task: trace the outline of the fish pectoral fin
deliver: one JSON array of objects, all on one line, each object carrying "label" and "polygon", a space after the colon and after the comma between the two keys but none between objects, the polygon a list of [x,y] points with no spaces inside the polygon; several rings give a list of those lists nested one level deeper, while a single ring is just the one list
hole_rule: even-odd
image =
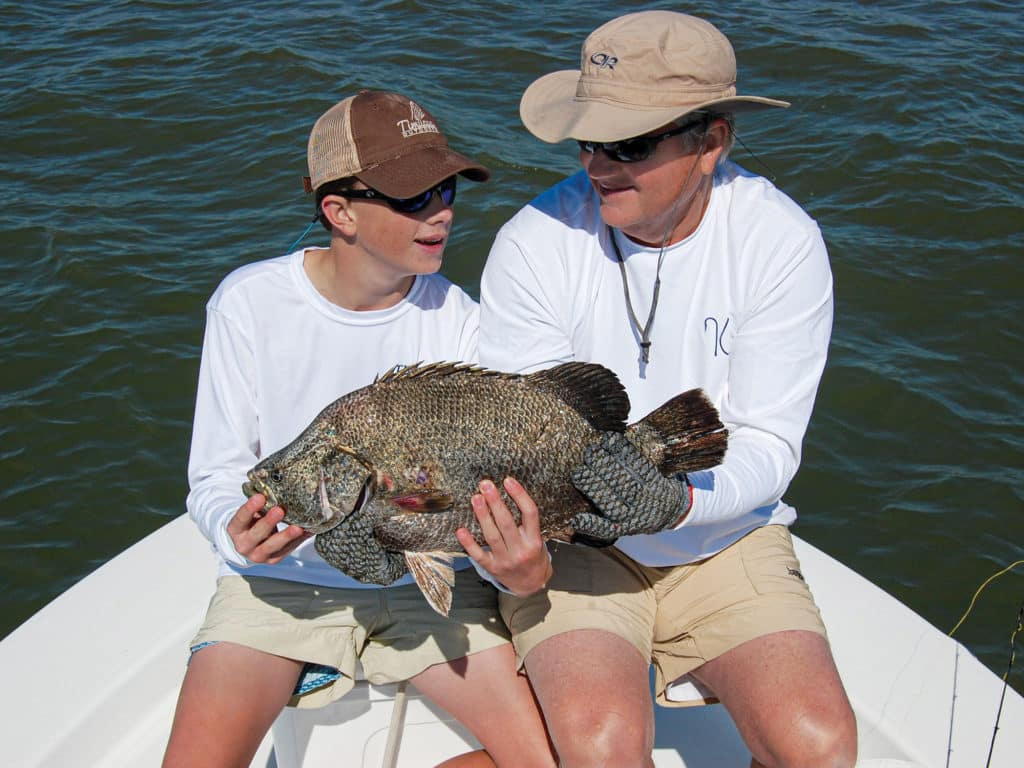
[{"label": "fish pectoral fin", "polygon": [[411,514],[443,512],[452,509],[454,505],[454,497],[449,493],[434,489],[426,489],[402,494],[391,497],[389,501],[398,508],[401,512]]},{"label": "fish pectoral fin", "polygon": [[410,572],[430,606],[441,615],[448,617],[451,606],[454,582],[453,555],[445,552],[407,552],[403,553]]}]

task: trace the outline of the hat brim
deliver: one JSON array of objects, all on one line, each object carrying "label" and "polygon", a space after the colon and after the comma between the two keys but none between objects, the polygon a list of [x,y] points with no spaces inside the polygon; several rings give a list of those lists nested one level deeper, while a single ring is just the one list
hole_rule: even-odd
[{"label": "hat brim", "polygon": [[683,102],[670,106],[647,107],[629,103],[592,99],[578,99],[575,93],[581,74],[580,70],[563,70],[546,75],[533,82],[525,91],[520,101],[520,116],[525,127],[540,140],[550,143],[556,143],[569,138],[602,142],[620,141],[650,132],[690,112],[713,107],[719,111],[738,113],[791,106],[788,102],[763,97],[739,95],[725,98],[688,103]]},{"label": "hat brim", "polygon": [[448,177],[458,174],[472,181],[483,182],[490,178],[490,172],[486,167],[475,162],[448,147],[433,145],[420,148],[410,153],[385,160],[355,174],[357,178],[374,189],[390,197],[401,198],[413,197],[435,186]]}]

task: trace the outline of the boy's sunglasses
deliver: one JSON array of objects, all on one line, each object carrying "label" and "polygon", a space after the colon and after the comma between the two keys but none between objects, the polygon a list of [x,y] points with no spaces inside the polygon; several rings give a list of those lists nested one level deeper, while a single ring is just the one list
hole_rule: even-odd
[{"label": "boy's sunglasses", "polygon": [[453,175],[434,186],[415,196],[407,198],[397,198],[391,197],[371,188],[363,189],[344,190],[332,193],[347,199],[364,199],[379,200],[387,204],[392,210],[402,213],[415,213],[427,207],[431,201],[435,192],[439,194],[445,206],[451,206],[456,196],[456,176]]},{"label": "boy's sunglasses", "polygon": [[577,140],[581,151],[591,154],[595,153],[599,148],[610,158],[621,163],[631,163],[647,160],[655,151],[658,144],[667,138],[685,133],[701,125],[706,125],[708,116],[702,116],[697,119],[663,133],[653,135],[641,136],[614,142],[600,142]]}]

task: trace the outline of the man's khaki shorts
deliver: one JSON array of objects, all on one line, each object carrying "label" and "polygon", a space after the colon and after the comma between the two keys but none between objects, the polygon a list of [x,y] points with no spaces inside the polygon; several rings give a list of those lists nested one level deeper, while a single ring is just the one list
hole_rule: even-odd
[{"label": "man's khaki shorts", "polygon": [[230,575],[219,579],[204,623],[190,645],[194,649],[214,642],[231,642],[307,663],[307,670],[315,669],[319,674],[305,676],[308,682],[294,695],[289,705],[305,708],[325,705],[351,691],[360,661],[366,679],[375,685],[406,680],[431,666],[509,643],[509,633],[498,613],[496,591],[470,568],[456,572],[452,607],[448,619],[432,610],[416,585],[359,589],[337,589],[284,580]]},{"label": "man's khaki shorts", "polygon": [[658,703],[668,707],[708,702],[709,698],[671,702],[666,696],[667,687],[711,659],[757,637],[784,630],[807,630],[826,635],[824,625],[796,558],[787,527],[770,525],[759,528],[718,554],[694,564],[659,568],[643,566],[614,547],[599,549],[576,545],[552,545],[554,574],[546,590],[522,599],[502,593],[499,598],[503,618],[511,629],[519,665],[536,645],[555,635],[577,629],[598,629],[612,632],[634,645],[656,668],[655,690]]}]

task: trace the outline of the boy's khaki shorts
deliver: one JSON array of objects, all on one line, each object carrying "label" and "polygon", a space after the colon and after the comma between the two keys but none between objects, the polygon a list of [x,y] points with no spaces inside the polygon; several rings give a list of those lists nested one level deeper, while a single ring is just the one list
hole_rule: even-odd
[{"label": "boy's khaki shorts", "polygon": [[711,659],[751,639],[782,630],[809,630],[825,636],[825,628],[795,556],[787,527],[770,525],[759,528],[718,554],[694,564],[660,568],[643,566],[613,547],[598,549],[576,545],[552,545],[554,574],[546,590],[525,598],[500,594],[501,613],[511,630],[519,665],[535,646],[555,635],[577,629],[602,629],[626,639],[656,666],[655,695],[662,706],[684,706],[714,700],[696,697],[689,701],[669,701],[666,688]]},{"label": "boy's khaki shorts", "polygon": [[204,623],[190,645],[194,649],[214,642],[231,642],[303,662],[318,674],[305,674],[306,682],[288,704],[302,708],[323,706],[351,691],[360,661],[366,679],[377,685],[409,679],[434,664],[447,662],[509,642],[509,634],[498,613],[496,591],[470,568],[456,572],[452,607],[448,619],[434,612],[416,585],[359,589],[337,589],[284,580],[241,576],[220,577]]}]

